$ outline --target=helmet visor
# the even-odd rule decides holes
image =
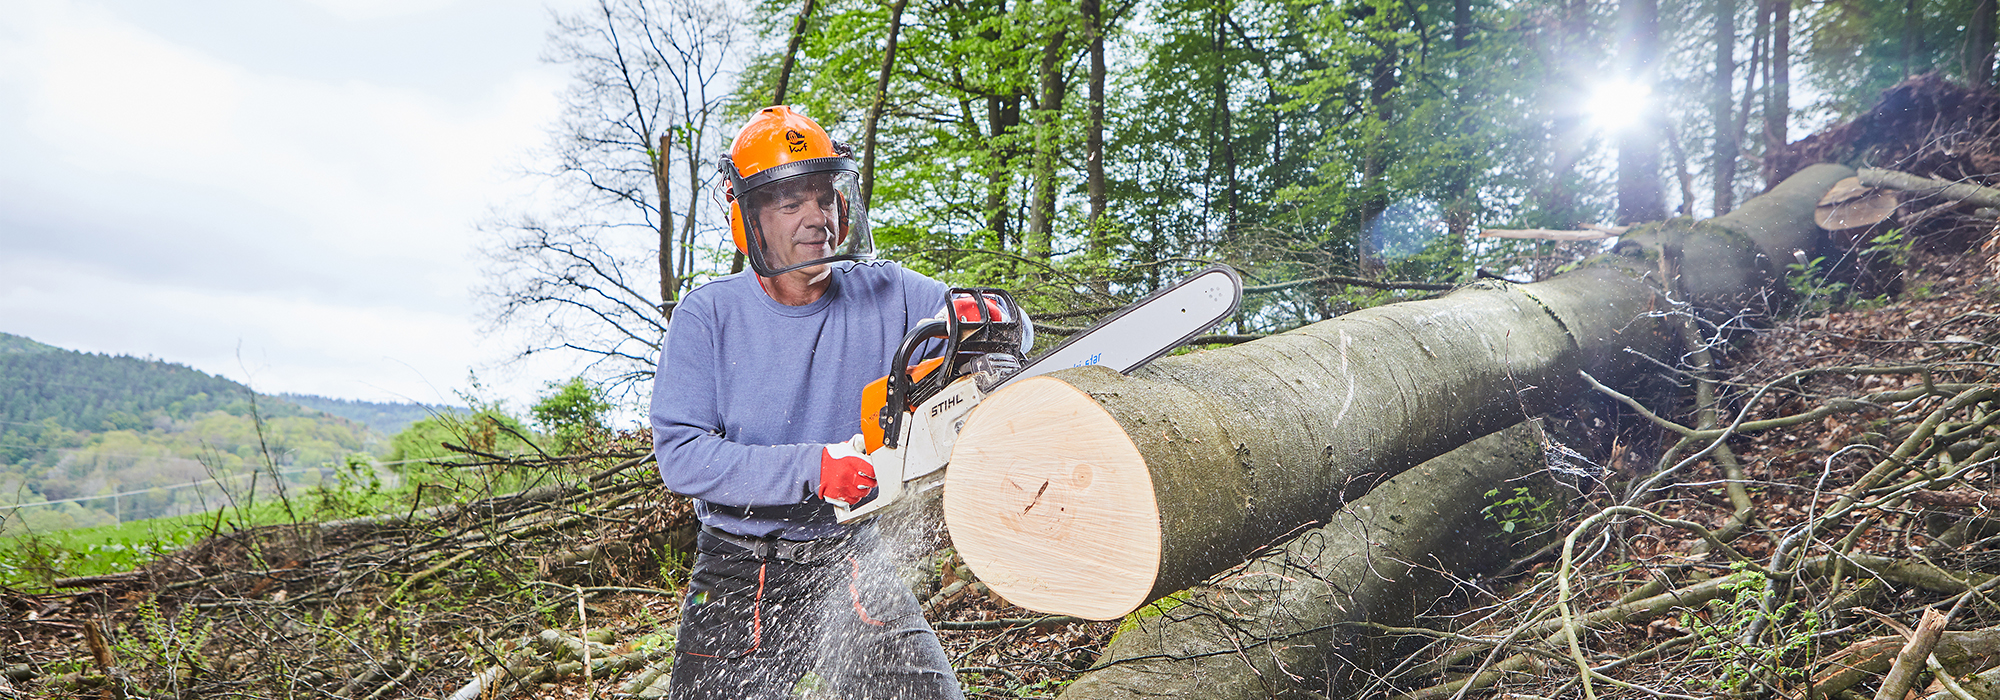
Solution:
[[[758,274],[767,277],[844,260],[872,260],[875,251],[866,216],[860,202],[858,172],[842,169],[804,173],[767,182],[750,190],[740,198],[751,263]]]

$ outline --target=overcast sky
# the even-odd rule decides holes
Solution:
[[[353,399],[452,402],[472,369],[518,412],[541,383],[569,371],[563,366],[496,368],[514,345],[481,335],[471,290],[481,283],[475,224],[533,183],[517,175],[555,115],[564,72],[538,61],[550,23],[547,6],[572,7],[575,0],[81,0],[0,0],[0,237],[0,330],[75,350],[156,357],[249,383],[263,393],[298,392]]]

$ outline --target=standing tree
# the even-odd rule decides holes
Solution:
[[[1637,120],[1620,137],[1618,148],[1617,184],[1618,191],[1616,220],[1620,225],[1665,219],[1666,211],[1660,177],[1660,164],[1663,121],[1648,114]],[[1661,55],[1658,0],[1621,0],[1619,4],[1619,75],[1634,84],[1650,87],[1654,84]]]
[[[732,3],[715,0],[600,0],[580,13],[558,16],[547,60],[572,68],[572,81],[561,120],[551,137],[548,172],[555,198],[544,208],[520,211],[487,228],[497,234],[489,285],[482,292],[495,327],[525,331],[531,340],[520,356],[550,351],[573,352],[588,359],[590,367],[616,385],[650,377],[656,346],[679,296],[705,268],[723,263],[702,260],[701,253],[727,244],[703,246],[703,234],[718,230],[705,191],[721,136],[715,123],[730,74],[729,54],[742,40],[742,22]]]
[[[1714,124],[1713,179],[1713,208],[1716,215],[1725,214],[1734,207],[1734,182],[1740,147],[1739,142],[1740,129],[1734,117],[1735,20],[1736,4],[1733,0],[1715,0],[1713,47],[1715,58],[1711,99],[1711,117]]]

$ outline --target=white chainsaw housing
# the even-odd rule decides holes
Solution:
[[[1122,309],[1033,360],[992,389],[997,393],[1018,380],[1074,367],[1100,365],[1122,373],[1130,372],[1202,333],[1235,312],[1241,297],[1241,279],[1230,269],[1217,265]],[[837,520],[846,523],[868,518],[912,495],[939,486],[966,417],[990,392],[980,392],[973,375],[960,378],[914,408],[903,424],[894,447],[881,447],[869,455],[878,483],[872,498],[850,509],[835,501]],[[857,452],[862,448],[858,434],[854,441]]]

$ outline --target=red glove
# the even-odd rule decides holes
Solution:
[[[867,456],[855,445],[861,441],[858,435],[853,441],[828,445],[823,449],[821,478],[818,493],[822,499],[844,507],[851,507],[869,494],[877,485],[874,466]]]

